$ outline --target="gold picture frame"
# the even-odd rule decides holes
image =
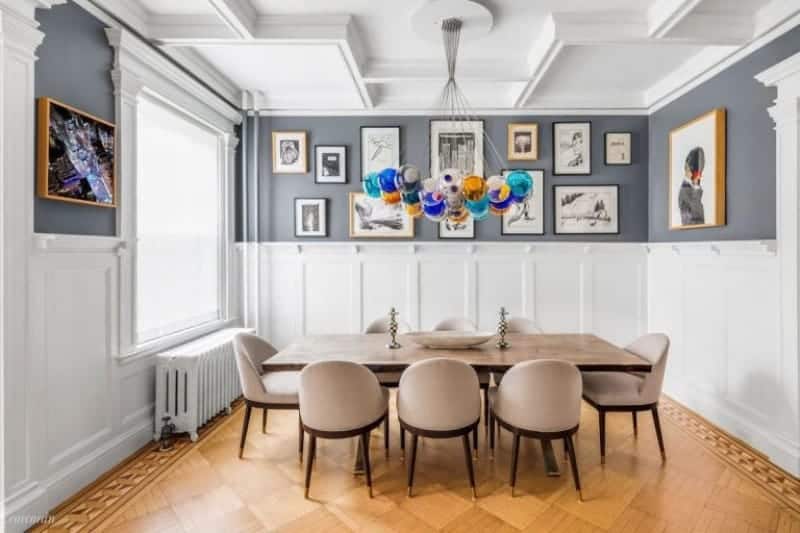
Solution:
[[[507,126],[507,159],[510,161],[533,161],[538,160],[539,146],[538,123],[509,123]]]
[[[722,108],[715,108],[670,131],[667,167],[667,173],[669,193],[668,213],[670,230],[684,230],[725,226],[726,222],[726,110]]]
[[[273,174],[308,174],[308,154],[307,131],[272,131],[272,152]]]
[[[409,239],[415,237],[415,219],[407,214],[401,203],[393,204],[387,204],[380,198],[372,198],[361,192],[350,192],[348,209],[349,215],[349,238],[354,239]],[[361,208],[361,213],[357,212],[358,203],[368,204],[368,209]],[[358,219],[366,216],[371,218],[367,221],[361,220],[362,224],[358,225]],[[397,223],[401,225],[396,228],[392,226]]]

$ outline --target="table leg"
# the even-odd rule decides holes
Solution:
[[[354,447],[355,458],[353,468],[353,476],[365,475],[365,466],[363,461],[362,446],[362,438],[355,438],[355,449]]]
[[[553,449],[552,444],[550,440],[542,440],[541,443],[546,473],[548,476],[555,477],[560,476],[560,470]]]

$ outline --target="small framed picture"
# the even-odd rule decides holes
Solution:
[[[360,143],[361,165],[361,180],[371,172],[379,172],[386,168],[398,168],[400,164],[401,143],[400,138],[400,126],[378,127],[362,126],[360,131],[361,135]]]
[[[605,132],[605,164],[610,166],[613,165],[632,165],[631,151],[632,147],[632,134],[629,132]]]
[[[554,229],[556,234],[619,234],[619,185],[568,185],[568,186],[554,186]]]
[[[382,199],[369,197],[364,192],[349,192],[349,238],[381,238],[385,239],[398,238],[413,238],[415,233],[414,219],[407,214],[400,203],[394,204],[386,204]]]
[[[534,123],[529,123],[525,124],[519,123],[509,123],[507,127],[508,131],[507,146],[507,158],[509,161],[520,160],[538,160],[538,124]]]
[[[346,146],[318,146],[315,146],[315,183],[326,184],[343,184],[347,183],[347,151]]]
[[[591,175],[591,122],[554,122],[553,127],[553,175]]]
[[[278,174],[303,174],[308,172],[307,153],[307,133],[304,131],[273,131],[272,136],[273,173]]]
[[[544,235],[544,170],[523,170],[529,174],[533,182],[533,190],[529,198],[524,202],[512,205],[509,211],[502,215],[501,230],[501,235]],[[513,170],[504,169],[501,174],[505,177]]]
[[[323,198],[297,198],[295,201],[295,237],[328,237],[327,218],[327,199]]]
[[[462,223],[453,223],[446,219],[439,222],[438,235],[439,239],[475,239],[475,220],[470,216]]]

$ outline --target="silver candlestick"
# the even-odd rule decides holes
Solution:
[[[500,338],[496,344],[497,348],[502,349],[506,349],[510,347],[510,344],[506,341],[505,337],[508,331],[508,324],[506,318],[508,314],[504,307],[501,307],[499,314],[500,318],[497,331]]]
[[[401,347],[401,344],[397,342],[396,338],[398,331],[398,326],[397,317],[399,314],[393,306],[389,312],[389,325],[388,332],[391,338],[391,342],[385,346],[390,349],[397,349]]]

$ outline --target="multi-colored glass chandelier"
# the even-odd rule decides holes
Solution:
[[[492,175],[488,178],[453,168],[445,169],[425,179],[417,166],[406,164],[396,168],[388,168],[363,176],[363,190],[371,198],[380,198],[387,204],[395,205],[401,204],[408,215],[412,217],[424,216],[435,223],[448,219],[453,224],[462,224],[470,217],[478,221],[486,219],[491,214],[499,216],[510,210],[513,204],[525,202],[533,192],[534,182],[526,171],[513,171],[505,176]],[[442,20],[442,30],[449,76],[441,95],[439,107],[448,112],[450,122],[464,124],[473,118],[466,99],[455,81],[455,69],[462,22],[456,18]],[[483,136],[498,164],[502,166],[502,160],[490,137],[484,131]]]

